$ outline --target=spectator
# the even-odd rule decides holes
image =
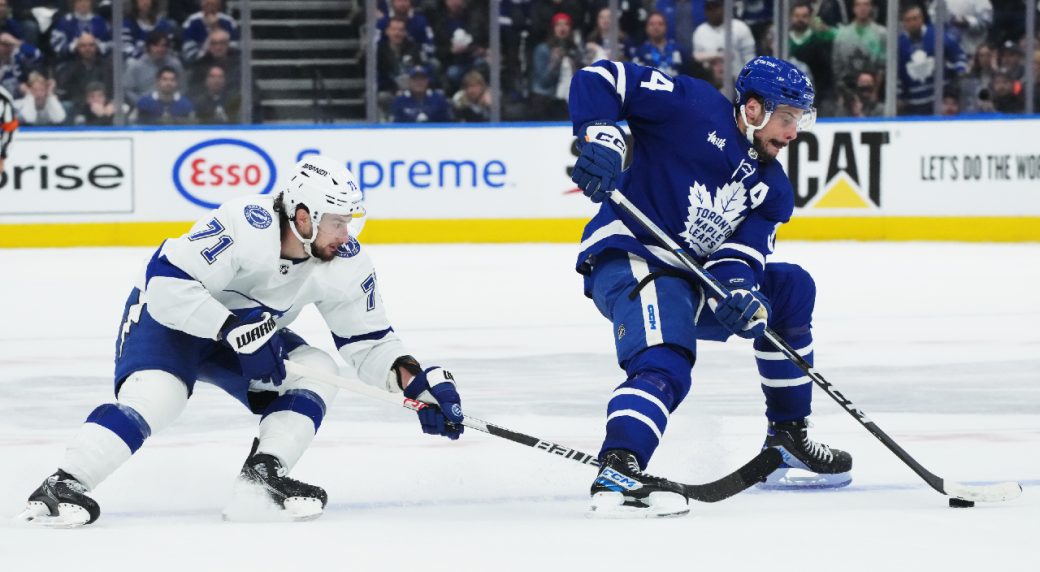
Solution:
[[[178,89],[179,75],[177,71],[169,66],[159,70],[156,76],[156,90],[142,97],[138,100],[134,114],[137,122],[141,124],[180,124],[189,123],[194,120],[194,108],[190,100],[182,96]]]
[[[110,59],[101,57],[96,39],[89,33],[84,33],[77,39],[74,59],[59,65],[55,74],[56,86],[56,93],[60,100],[67,104],[83,101],[86,95],[86,86],[91,83],[99,82],[106,87],[106,93],[112,90],[112,71]]]
[[[854,20],[848,24],[839,27],[833,41],[832,69],[838,76],[838,82],[843,83],[846,78],[853,78],[865,70],[884,70],[887,38],[886,29],[874,20],[874,0],[854,0],[853,7]]]
[[[680,49],[676,41],[667,39],[667,22],[662,14],[654,12],[647,17],[645,25],[646,40],[632,51],[632,61],[635,63],[656,68],[673,77],[683,73],[687,65],[687,57]]]
[[[993,24],[990,29],[989,41],[1001,46],[1005,41],[1016,41],[1022,38],[1025,32],[1025,9],[1026,3],[1022,0],[990,0],[993,8]]]
[[[129,62],[127,66],[124,80],[125,102],[134,104],[142,97],[155,89],[155,80],[160,69],[167,68],[173,69],[179,78],[183,78],[184,74],[183,67],[176,55],[172,54],[170,41],[166,34],[158,30],[153,30],[147,38],[144,57]]]
[[[20,40],[25,40],[25,32],[21,23],[12,17],[9,0],[0,0],[0,33],[5,32]]]
[[[452,104],[456,121],[463,122],[486,122],[490,120],[492,98],[491,93],[484,78],[480,72],[474,70],[467,73],[462,80],[462,88],[452,97]]]
[[[75,110],[74,121],[75,125],[100,126],[113,125],[115,108],[112,102],[108,99],[105,86],[101,83],[95,82],[87,85],[84,101],[79,102]]]
[[[959,115],[961,110],[960,101],[960,96],[955,89],[948,88],[944,89],[941,105],[940,115],[945,116],[952,116]]]
[[[846,117],[853,117],[860,118],[865,117],[864,112],[863,100],[855,90],[850,89],[843,85],[839,85],[836,90],[836,115]]]
[[[835,29],[849,21],[845,0],[809,0],[811,9],[814,29],[821,30]]]
[[[969,113],[984,112],[979,106],[981,101],[990,101],[988,97],[983,99],[979,97],[984,90],[988,95],[992,81],[992,76],[999,67],[997,52],[991,44],[985,43],[979,45],[970,63],[970,70],[960,79],[958,88],[961,98],[960,107],[963,112]],[[992,112],[992,108],[984,111]]]
[[[209,41],[214,38],[213,32],[219,28],[228,33],[229,48],[237,51],[239,32],[237,22],[229,15],[220,11],[221,5],[221,0],[199,0],[200,11],[191,16],[184,22],[183,32],[182,58],[184,63],[189,65],[198,62],[204,58],[209,48]]]
[[[170,46],[174,44],[177,28],[176,24],[159,11],[159,6],[157,0],[131,0],[129,16],[124,19],[122,34],[123,38],[123,51],[126,56],[139,59],[145,53],[148,37],[154,30],[162,33],[167,39]]]
[[[1034,85],[1033,96],[1034,94],[1033,113],[1040,113],[1040,50],[1035,50],[1033,56],[1032,63],[1033,69]]]
[[[856,77],[855,92],[862,104],[862,117],[880,117],[884,116],[884,104],[880,101],[879,90],[879,84],[877,75],[873,72],[869,70],[863,70],[858,73]]]
[[[738,5],[741,7],[738,14],[741,21],[748,25],[752,32],[757,43],[761,41],[768,28],[772,26],[774,18],[774,0],[745,0]]]
[[[898,48],[899,79],[898,86],[899,95],[897,101],[900,115],[932,115],[936,96],[933,83],[933,73],[936,64],[934,56],[935,34],[934,29],[924,24],[923,10],[917,4],[904,7],[901,15],[903,30],[900,34]],[[953,81],[966,70],[966,57],[956,42],[947,35],[944,39],[944,54],[945,58],[943,76],[946,81]]]
[[[66,116],[66,111],[54,93],[55,87],[55,80],[46,78],[38,72],[31,72],[28,79],[28,92],[26,96],[15,102],[15,109],[20,123],[31,125],[56,125],[64,123]]]
[[[836,32],[813,21],[811,4],[809,0],[798,0],[790,8],[789,53],[791,57],[805,63],[809,70],[815,84],[817,107],[821,115],[833,115],[833,103],[835,82],[832,64],[832,48]]]
[[[51,46],[56,58],[60,61],[67,60],[74,56],[77,41],[82,34],[87,33],[91,34],[97,43],[99,52],[103,55],[108,53],[111,43],[111,30],[108,24],[104,19],[93,12],[93,0],[69,0],[71,10],[53,24],[51,31]]]
[[[535,47],[532,58],[531,77],[532,83],[531,110],[534,119],[551,120],[562,120],[568,118],[567,100],[571,78],[580,68],[583,60],[580,50],[573,37],[572,20],[568,14],[560,12],[552,20],[552,35],[545,41]]]
[[[958,43],[969,58],[973,56],[978,47],[986,40],[993,20],[993,7],[990,0],[944,0],[945,4],[946,24],[947,33]],[[934,22],[935,16],[934,3],[929,6],[929,20]],[[1024,9],[1018,13],[1023,17]]]
[[[667,36],[669,40],[674,40],[682,54],[690,54],[694,51],[692,41],[694,30],[706,20],[704,0],[655,0],[653,9],[664,17],[666,24]]]
[[[617,61],[623,61],[631,51],[632,47],[625,33],[618,29],[618,46],[612,57],[609,42],[609,29],[611,22],[611,13],[609,8],[603,8],[597,13],[595,29],[588,35],[585,44],[585,64],[589,65],[603,59],[611,59]]]
[[[999,69],[993,76],[991,85],[992,99],[994,110],[1000,113],[1022,113],[1024,110],[1024,96],[1020,82],[1016,80],[1011,71],[1004,69]]]
[[[27,42],[22,42],[7,32],[0,33],[0,86],[13,94],[20,94],[24,91],[20,88],[27,80],[30,72],[34,70],[41,61],[42,55],[39,50]]]
[[[400,93],[393,102],[391,120],[396,123],[435,123],[452,121],[451,110],[447,101],[441,92],[429,89],[429,73],[424,66],[417,66],[409,73],[409,81],[408,90]]]
[[[650,12],[655,11],[664,11],[661,7],[655,8],[655,4],[667,8],[663,3],[670,0],[623,0],[619,0],[618,5],[619,13],[616,17],[620,26],[620,30],[626,35],[633,46],[641,43],[644,39],[645,22]],[[609,7],[609,0],[585,0],[589,15],[598,14],[601,9]],[[703,5],[699,10],[700,16],[695,16],[697,22],[703,21]],[[691,2],[703,4],[703,0],[691,0]],[[589,22],[592,27],[596,22]],[[698,9],[693,8],[695,14]]]
[[[696,28],[693,37],[693,57],[710,71],[712,60],[722,58],[725,47],[725,38],[723,26],[724,21],[723,0],[706,0],[705,9],[706,21]],[[755,57],[755,41],[750,29],[745,23],[736,18],[732,18],[732,48],[731,77],[735,77],[747,62]]]
[[[236,123],[240,117],[241,97],[239,93],[229,88],[224,68],[214,65],[208,70],[203,91],[193,101],[199,123],[206,124],[223,124]]]
[[[390,0],[390,13],[381,18],[377,22],[377,29],[382,33],[391,18],[396,17],[405,19],[407,33],[412,40],[420,49],[427,61],[433,60],[435,56],[435,48],[433,32],[425,16],[413,9],[411,0]]]
[[[468,0],[443,0],[444,8],[439,14],[434,27],[434,35],[436,50],[436,58],[444,70],[449,88],[453,90],[459,86],[464,75],[474,68],[486,68],[487,38],[488,27],[486,6],[468,6]]]
[[[403,17],[390,17],[387,23],[377,48],[377,83],[379,92],[392,93],[406,89],[408,72],[412,69],[424,63],[424,59],[419,48],[407,34],[406,28],[407,23]]]
[[[231,48],[232,44],[231,37],[225,30],[218,28],[212,31],[207,42],[206,52],[202,59],[191,64],[188,74],[188,83],[189,89],[193,94],[203,89],[209,69],[213,66],[219,66],[224,69],[228,85],[234,89],[239,89],[241,84],[241,69],[240,60],[236,54],[232,53]],[[254,94],[257,88],[254,84]]]
[[[553,25],[557,14],[566,14],[570,19],[572,30],[576,27],[580,29],[585,21],[586,13],[585,0],[531,0],[530,26],[531,36],[530,42],[535,45],[553,39]]]
[[[998,69],[1004,69],[1014,79],[1019,79],[1024,76],[1024,66],[1025,62],[1024,53],[1019,47],[1017,42],[1007,41],[999,52],[998,63],[999,61]]]

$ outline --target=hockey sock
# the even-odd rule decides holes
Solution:
[[[766,414],[768,419],[775,422],[802,420],[811,413],[812,382],[797,365],[790,361],[764,338],[757,338],[754,343],[756,361],[767,406]],[[813,342],[809,326],[778,332],[809,364],[813,364]]]
[[[325,402],[317,393],[304,389],[294,389],[288,391],[273,401],[265,410],[259,426],[259,437],[260,441],[257,452],[270,454],[278,458],[290,471],[310,444],[320,426],[326,410]]]
[[[625,365],[630,377],[614,391],[608,404],[606,435],[600,454],[611,449],[624,449],[634,453],[641,467],[645,469],[665,430],[669,415],[688,393],[691,383],[692,358],[684,350],[666,346],[652,346],[636,355]]]

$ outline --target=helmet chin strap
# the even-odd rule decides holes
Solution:
[[[295,218],[289,220],[290,225],[290,229],[293,234],[303,245],[305,253],[308,257],[313,257],[311,246],[317,233],[316,232],[316,223],[312,229],[312,238],[307,239],[302,236],[296,226]]]
[[[740,115],[745,127],[745,133],[747,140],[750,144],[754,145],[754,133],[765,126],[768,122],[771,116],[772,111],[766,111],[762,121],[759,125],[752,125],[749,121],[746,114],[746,105],[741,105],[739,109]]]

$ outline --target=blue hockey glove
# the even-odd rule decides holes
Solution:
[[[270,313],[258,308],[240,318],[231,316],[221,330],[220,337],[237,353],[243,376],[249,379],[272,383],[278,387],[286,377],[284,361],[285,355],[282,339],[279,335],[274,317]]]
[[[437,366],[427,368],[414,377],[404,390],[404,396],[434,406],[421,409],[417,413],[424,433],[445,436],[453,440],[457,440],[464,430],[460,396],[457,391],[454,379],[451,373]]]
[[[578,146],[581,153],[575,164],[571,178],[593,202],[601,202],[615,188],[621,173],[627,148],[623,132],[614,122],[598,121],[585,124],[578,133]]]
[[[738,289],[730,291],[729,296],[721,300],[709,299],[708,304],[714,312],[717,320],[733,333],[743,338],[750,339],[756,338],[762,335],[767,327],[768,317],[771,310],[767,300],[760,292]]]

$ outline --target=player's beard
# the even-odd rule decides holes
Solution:
[[[759,163],[768,163],[775,160],[775,155],[770,154],[768,145],[765,141],[760,132],[755,132],[753,147],[758,155],[757,159]]]
[[[330,243],[315,249],[312,244],[312,255],[324,262],[329,262],[335,258],[339,247],[339,245],[332,243]]]

